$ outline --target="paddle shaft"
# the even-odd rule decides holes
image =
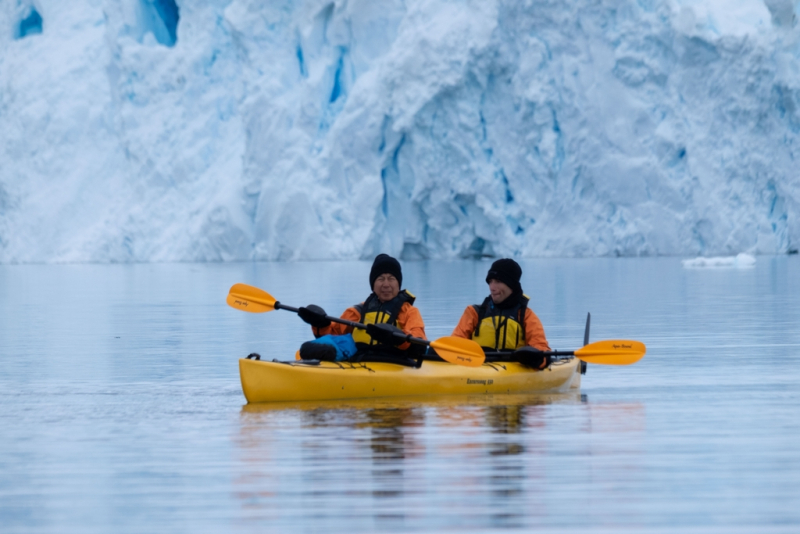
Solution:
[[[326,315],[325,318],[333,322],[335,322],[356,328],[365,329],[368,327],[364,324],[332,316]],[[429,341],[406,334],[405,335],[395,332],[393,335],[406,341],[428,346],[431,344]],[[552,356],[574,356],[576,351],[541,351],[543,352],[531,354],[540,354]],[[288,306],[276,301],[274,305],[274,309],[282,309],[296,313],[299,313],[299,308]],[[513,354],[513,352],[486,352],[485,356],[500,356]]]
[[[584,361],[592,363],[607,365],[629,365],[638,361],[645,355],[646,348],[642,342],[631,340],[602,340],[584,346],[573,351],[551,351],[535,352],[529,346],[514,352],[493,352],[488,354],[499,360],[504,357],[513,361],[523,360],[537,354],[552,357],[567,357],[572,356]]]
[[[326,315],[325,318],[331,321],[356,328],[367,329],[367,326],[361,323],[356,322],[332,316]],[[409,342],[428,346],[431,344],[429,341],[406,334],[402,334],[398,332],[393,332],[394,336]],[[274,304],[274,309],[282,309],[296,313],[299,313],[299,308],[289,306],[282,304],[277,300]]]
[[[534,354],[539,354],[545,356],[550,356],[553,361],[557,361],[569,359],[570,357],[574,357],[574,351],[550,351],[532,352],[532,351],[525,354],[516,354],[513,352],[490,352],[486,353],[486,363],[493,363],[514,362],[523,363]]]
[[[559,351],[550,351],[530,352],[531,355],[538,354],[549,356],[574,356],[576,351]],[[487,352],[484,354],[488,357],[495,356],[507,356],[515,354],[515,352],[501,352]]]

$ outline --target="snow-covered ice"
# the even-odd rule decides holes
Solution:
[[[386,0],[285,1],[213,0],[198,2],[163,0],[13,0],[0,2],[0,262],[282,260],[368,258],[381,251],[411,259],[432,257],[649,255],[718,256],[796,251],[800,237],[800,7],[798,0]]]

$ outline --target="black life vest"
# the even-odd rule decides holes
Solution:
[[[500,308],[495,305],[490,296],[485,299],[481,305],[472,305],[478,315],[477,325],[472,335],[472,339],[485,349],[494,351],[501,350],[515,350],[526,345],[525,326],[524,318],[529,300],[528,296],[522,295],[514,306]]]
[[[374,292],[369,296],[363,304],[358,304],[354,307],[360,314],[360,322],[363,324],[370,324],[387,323],[393,326],[397,326],[397,318],[403,305],[407,302],[413,305],[415,300],[415,296],[406,290],[401,290],[396,297],[386,302],[381,302]],[[360,350],[370,346],[374,346],[379,344],[363,329],[358,328],[353,331],[353,338]]]

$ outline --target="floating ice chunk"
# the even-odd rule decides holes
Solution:
[[[700,257],[694,259],[682,260],[682,263],[685,268],[717,268],[721,267],[740,268],[746,268],[753,267],[756,260],[751,254],[741,253],[736,256],[722,257],[712,257],[708,258]]]

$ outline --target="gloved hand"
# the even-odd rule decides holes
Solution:
[[[332,323],[330,320],[326,318],[326,312],[320,307],[312,304],[298,309],[298,316],[305,322],[312,326],[320,328],[328,326]]]
[[[513,353],[523,365],[536,369],[542,370],[547,368],[552,362],[552,357],[544,353],[535,347],[530,346],[526,346],[519,349]]]
[[[398,328],[387,323],[379,323],[375,324],[368,324],[366,330],[367,332],[372,338],[380,343],[395,346],[400,345],[406,341],[404,338],[393,334],[398,333],[405,337],[406,336],[405,332]]]

